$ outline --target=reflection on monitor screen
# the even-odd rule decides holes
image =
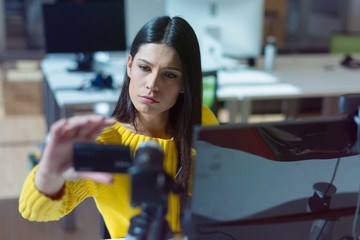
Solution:
[[[166,0],[166,12],[171,16],[179,16],[185,18],[191,25],[194,29],[198,37],[202,52],[202,54],[211,54],[211,51],[217,51],[209,45],[210,39],[218,41],[224,55],[239,58],[256,58],[261,55],[263,27],[264,7],[264,0],[201,0],[197,1],[189,0]]]
[[[124,4],[123,0],[118,1],[81,3],[65,2],[43,5],[43,18],[46,48],[46,53],[81,53],[83,61],[79,61],[79,70],[91,70],[92,58],[93,53],[99,51],[122,51],[126,50],[125,22],[124,9]]]
[[[357,125],[353,118],[347,117],[280,122],[276,123],[240,124],[196,128],[195,146],[197,154],[195,165],[191,210],[193,225],[189,239],[250,239],[316,239],[320,235],[329,234],[335,239],[351,235],[352,222],[357,202],[360,182],[360,159],[358,146]]]

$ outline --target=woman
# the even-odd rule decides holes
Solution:
[[[116,121],[97,116],[74,117],[60,120],[51,127],[49,140],[39,165],[32,170],[25,182],[19,202],[19,209],[23,217],[31,220],[40,221],[58,220],[69,212],[84,199],[88,197],[93,197],[99,210],[103,217],[112,238],[124,237],[128,231],[129,220],[141,210],[137,208],[131,208],[129,192],[129,176],[122,174],[75,172],[72,166],[72,145],[76,142],[91,142],[96,139],[98,143],[109,144],[120,144],[130,146],[133,156],[140,143],[150,140],[156,140],[165,152],[164,169],[185,190],[189,189],[190,166],[192,157],[192,145],[193,125],[198,124],[208,125],[218,123],[215,117],[208,108],[201,105],[202,78],[199,46],[195,33],[189,24],[184,20],[178,17],[160,17],[152,20],[142,27],[134,40],[127,61],[127,68],[121,94],[113,114]],[[180,197],[170,193],[168,203],[168,213],[166,218],[173,232],[180,232]]]

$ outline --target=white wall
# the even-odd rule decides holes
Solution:
[[[350,31],[356,32],[360,32],[360,16],[359,12],[360,8],[360,1],[358,0],[349,0],[348,14],[347,23],[347,30]]]
[[[126,23],[127,41],[127,45],[129,48],[136,34],[141,27],[147,22],[153,18],[159,16],[165,15],[165,5],[164,0],[125,0],[125,11]]]

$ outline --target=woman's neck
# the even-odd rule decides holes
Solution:
[[[169,139],[174,136],[173,135],[168,123],[168,116],[163,116],[165,115],[159,116],[147,115],[139,114],[136,119],[135,121],[136,125],[136,128],[131,124],[130,130],[135,133],[151,137],[167,139]],[[129,127],[129,125],[126,126]]]

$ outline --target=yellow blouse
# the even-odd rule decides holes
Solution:
[[[60,199],[52,200],[37,190],[34,182],[34,178],[37,167],[35,167],[30,173],[24,183],[21,195],[19,201],[19,210],[24,218],[34,221],[47,221],[58,220],[70,212],[83,200],[88,197],[93,197],[97,207],[103,217],[112,238],[126,237],[131,217],[139,213],[140,209],[130,207],[131,199],[129,185],[130,187],[130,177],[126,174],[114,174],[114,184],[108,185],[94,182],[90,180],[68,181],[65,183],[64,194]],[[169,175],[174,177],[176,173],[178,161],[178,154],[174,138],[166,139],[154,138],[132,133],[119,123],[115,123],[112,127],[108,128],[99,136],[98,141],[105,144],[120,144],[130,146],[131,151],[134,156],[136,150],[142,141],[156,140],[164,150],[164,169]],[[170,193],[168,200],[168,213],[166,217],[173,232],[180,232],[180,201],[177,195]],[[217,119],[207,107],[203,106],[202,115],[202,125],[211,125],[218,124]]]

